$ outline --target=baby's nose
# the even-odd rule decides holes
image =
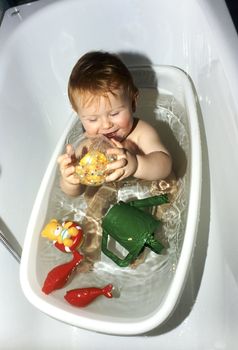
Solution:
[[[102,128],[105,129],[110,129],[112,126],[113,125],[111,121],[108,117],[104,117],[102,120]]]

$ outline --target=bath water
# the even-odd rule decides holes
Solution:
[[[177,190],[172,201],[162,212],[161,216],[162,226],[157,234],[167,246],[165,253],[158,255],[146,248],[143,258],[136,266],[121,268],[102,253],[94,264],[81,263],[69,284],[62,289],[54,292],[55,297],[63,299],[66,290],[93,286],[102,287],[110,283],[114,285],[116,297],[109,302],[107,298],[100,298],[100,302],[96,301],[86,308],[96,313],[121,317],[129,317],[133,312],[133,317],[143,317],[159,306],[165,296],[175,272],[183,241],[184,235],[187,211],[187,203],[189,183],[189,138],[186,128],[186,117],[185,112],[171,94],[161,94],[153,87],[140,88],[140,99],[138,104],[137,115],[158,128],[161,138],[172,154],[177,174]],[[53,218],[60,220],[72,220],[82,223],[88,215],[86,228],[89,229],[91,235],[100,234],[100,220],[96,217],[89,217],[88,201],[82,196],[75,198],[68,198],[59,188],[59,171],[57,171],[47,212],[46,223]],[[37,277],[42,286],[47,273],[55,266],[70,260],[72,257],[57,250],[50,241],[41,237],[38,249]],[[126,182],[116,191],[118,200],[128,201],[133,198],[143,198],[151,196],[150,187],[147,182],[132,180]],[[65,142],[74,144],[82,133],[82,127],[77,117],[77,120],[73,126]],[[115,203],[114,191],[112,191],[113,200],[107,192],[107,200]],[[137,307],[143,304],[143,308]],[[97,204],[91,202],[92,206]]]

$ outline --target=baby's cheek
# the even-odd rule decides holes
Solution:
[[[133,123],[133,122],[132,118],[128,117],[127,118],[123,118],[120,123],[121,128],[124,128],[125,129],[129,127],[130,128],[132,127]]]
[[[86,132],[89,136],[94,136],[98,134],[98,125],[95,124],[97,123],[85,122],[86,121],[82,122],[82,124]]]

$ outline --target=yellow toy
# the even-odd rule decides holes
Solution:
[[[94,150],[93,151],[89,151],[79,162],[79,163],[76,167],[76,172],[79,177],[82,184],[89,185],[97,186],[101,185],[105,181],[106,171],[106,165],[108,164],[108,160],[106,156],[101,152]]]
[[[52,219],[44,228],[42,232],[41,233],[42,237],[45,237],[52,241],[56,247],[62,251],[67,252],[71,252],[77,248],[82,242],[83,238],[83,233],[82,229],[77,223],[70,221],[66,221],[62,223],[61,223],[55,219]]]
[[[104,135],[100,135],[91,138],[87,138],[80,143],[79,150],[80,156],[76,158],[78,158],[78,163],[75,168],[75,172],[79,178],[81,183],[85,185],[94,186],[98,186],[102,185],[105,181],[106,176],[108,175],[107,168],[107,164],[116,159],[112,156],[107,155],[107,149],[115,147]]]

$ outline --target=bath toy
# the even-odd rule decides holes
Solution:
[[[76,175],[80,178],[80,182],[85,185],[94,186],[99,186],[103,184],[107,175],[106,167],[108,163],[115,159],[106,153],[107,149],[115,147],[106,137],[102,136],[98,136],[96,137],[87,139],[79,146],[81,155],[75,168]]]
[[[111,292],[113,287],[113,285],[112,284],[108,284],[108,285],[101,289],[102,288],[89,287],[91,288],[84,288],[74,289],[66,292],[65,296],[64,297],[67,301],[69,303],[74,306],[81,307],[85,307],[98,297],[102,295],[106,296],[108,298],[112,298],[113,296]]]
[[[55,247],[64,252],[71,252],[78,248],[82,244],[83,240],[83,231],[81,227],[77,223],[70,221],[66,221],[62,223],[55,219],[52,219],[44,228],[40,235],[47,238],[53,241]]]
[[[108,163],[106,156],[102,153],[98,151],[90,151],[81,159],[79,163],[76,167],[76,174],[80,177],[81,181],[82,184],[96,186],[102,185],[105,179],[106,170],[106,166]]]
[[[73,258],[70,262],[59,265],[52,269],[48,274],[45,280],[43,285],[42,290],[45,294],[49,294],[53,291],[61,288],[65,285],[73,271],[75,270],[79,263],[83,260],[83,256],[77,251],[76,250],[71,254],[73,254]]]
[[[154,234],[160,223],[160,221],[154,218],[150,213],[143,210],[143,208],[147,207],[160,205],[168,202],[168,198],[167,195],[159,195],[140,200],[136,200],[126,203],[121,201],[111,208],[102,220],[103,235],[102,240],[102,249],[103,253],[113,260],[118,265],[121,267],[126,267],[136,259],[146,245],[148,247],[153,251],[158,254],[162,251],[164,247],[161,242],[160,242],[154,238]],[[129,252],[124,258],[120,258],[117,254],[108,248],[108,241],[109,235],[124,248]]]

